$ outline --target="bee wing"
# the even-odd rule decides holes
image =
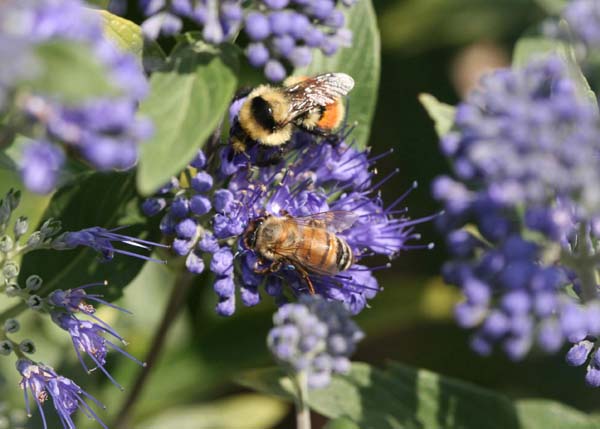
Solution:
[[[299,225],[317,228],[323,228],[333,232],[341,232],[351,227],[356,221],[358,217],[355,213],[349,211],[339,210],[322,212],[300,217],[294,217],[294,219]]]
[[[326,73],[305,79],[284,89],[290,100],[289,115],[285,123],[288,123],[304,113],[318,107],[323,107],[332,103],[337,99],[348,94],[354,86],[354,81],[351,76],[344,73]]]

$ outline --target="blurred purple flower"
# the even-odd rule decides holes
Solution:
[[[522,359],[535,344],[548,353],[558,352],[566,341],[574,344],[566,359],[572,365],[582,365],[589,361],[587,382],[598,386],[597,366],[586,345],[594,343],[600,334],[600,304],[595,276],[600,259],[596,252],[599,233],[593,226],[598,223],[600,211],[600,193],[596,185],[600,180],[600,121],[595,106],[579,96],[565,64],[554,56],[517,70],[499,70],[484,78],[479,88],[457,107],[454,127],[440,142],[441,149],[452,162],[457,180],[444,175],[433,183],[433,195],[445,206],[445,214],[438,219],[438,226],[444,232],[452,259],[443,266],[443,275],[447,283],[458,285],[466,298],[455,308],[456,319],[461,326],[475,330],[471,344],[481,354],[490,354],[498,344],[511,359]]]
[[[365,335],[352,320],[348,311],[343,305],[334,301],[328,301],[318,296],[302,296],[298,303],[284,304],[273,316],[274,327],[270,331],[267,338],[268,346],[277,361],[286,369],[295,374],[302,373],[306,374],[310,388],[321,388],[326,386],[330,383],[332,373],[345,374],[350,370],[350,364],[349,357],[354,353],[356,345]]]
[[[152,131],[149,121],[136,117],[140,99],[145,96],[148,86],[143,70],[132,55],[124,52],[104,36],[101,18],[79,0],[56,1],[52,0],[10,0],[0,5],[0,62],[11,65],[0,72],[0,111],[20,81],[31,76],[37,70],[34,49],[41,43],[64,40],[83,44],[106,68],[107,74],[113,86],[119,91],[119,95],[94,98],[77,103],[66,104],[49,97],[41,91],[21,94],[18,107],[27,118],[27,126],[34,131],[34,142],[24,146],[20,167],[25,185],[34,192],[49,193],[56,185],[56,178],[64,162],[64,154],[59,145],[63,143],[97,170],[128,169],[137,163],[137,145],[149,137]],[[18,47],[21,53],[15,56],[13,46]]]

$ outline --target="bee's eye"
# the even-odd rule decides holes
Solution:
[[[273,117],[273,111],[271,105],[262,97],[258,96],[251,100],[251,109],[252,115],[258,124],[263,128],[271,131],[275,129],[276,125],[275,121]]]

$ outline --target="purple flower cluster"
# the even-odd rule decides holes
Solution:
[[[600,4],[595,0],[575,0],[568,2],[562,14],[568,23],[570,32],[574,35],[576,39],[589,49],[600,49]]]
[[[412,228],[428,218],[412,220],[406,216],[406,210],[396,208],[404,200],[405,194],[386,208],[377,189],[397,171],[375,183],[375,174],[371,168],[378,157],[369,157],[368,151],[358,150],[346,143],[343,132],[328,139],[320,139],[298,130],[293,137],[283,158],[275,166],[254,167],[250,161],[265,156],[261,147],[253,147],[246,153],[236,154],[230,146],[223,148],[208,160],[201,151],[178,180],[174,179],[155,196],[142,205],[147,216],[164,212],[160,225],[161,232],[173,238],[172,250],[186,258],[186,266],[192,273],[202,273],[207,267],[215,276],[214,289],[219,298],[217,313],[230,316],[235,310],[236,285],[239,289],[242,303],[249,307],[260,301],[260,286],[279,302],[284,302],[286,290],[295,295],[308,293],[307,283],[294,266],[284,266],[276,272],[264,270],[255,251],[244,247],[242,237],[250,222],[264,215],[301,217],[329,211],[352,212],[355,220],[351,227],[337,233],[352,249],[355,263],[347,270],[335,276],[310,274],[316,293],[325,297],[343,302],[353,314],[360,312],[379,289],[372,269],[363,264],[362,260],[373,255],[395,256],[402,250],[423,246],[407,244],[420,236]],[[232,116],[236,114],[237,103],[232,106]]]
[[[67,290],[54,290],[49,295],[40,276],[32,274],[23,283],[19,279],[19,260],[22,254],[40,249],[64,250],[82,246],[89,247],[99,253],[104,261],[111,260],[118,253],[151,261],[162,262],[144,255],[117,248],[113,244],[117,242],[149,250],[159,244],[123,235],[97,226],[74,232],[65,232],[59,235],[61,228],[60,222],[50,219],[44,222],[38,230],[27,235],[29,225],[26,217],[19,217],[11,224],[11,219],[20,202],[20,192],[10,190],[0,202],[0,272],[1,292],[5,297],[18,298],[31,310],[49,314],[54,323],[69,333],[77,355],[82,365],[87,372],[97,368],[105,374],[117,387],[122,388],[106,369],[106,359],[109,349],[114,349],[139,364],[144,364],[120,348],[115,342],[125,343],[123,339],[111,326],[97,316],[93,303],[101,304],[123,312],[127,311],[104,300],[101,294],[90,293],[90,288],[105,285],[107,282],[90,284]],[[47,399],[51,399],[65,429],[75,429],[71,416],[79,408],[88,416],[97,420],[105,427],[87,404],[85,399],[90,399],[100,405],[72,381],[56,374],[50,367],[32,362],[23,356],[36,352],[34,343],[29,338],[18,342],[12,338],[20,329],[19,321],[11,318],[1,320],[0,335],[0,355],[15,354],[19,359],[17,367],[23,378],[20,386],[25,390],[27,409],[29,413],[29,393],[37,404],[46,428],[47,426],[42,406]],[[95,368],[90,368],[84,359],[87,355]]]
[[[105,368],[106,358],[109,348],[114,349],[140,365],[144,364],[127,353],[107,338],[112,337],[125,344],[124,339],[112,328],[105,322],[95,315],[95,308],[88,301],[97,302],[111,307],[123,312],[130,313],[124,309],[109,303],[102,299],[102,295],[96,294],[90,294],[86,292],[88,288],[101,285],[96,283],[78,287],[74,289],[64,290],[56,290],[49,295],[47,302],[50,308],[52,320],[60,327],[69,333],[79,360],[85,370],[91,372],[83,358],[82,352],[89,356],[95,367],[100,369],[117,387],[122,388]],[[90,319],[81,319],[76,316],[77,312],[90,317]]]
[[[143,11],[149,18],[143,23],[142,28],[147,36],[154,39],[160,35],[172,35],[180,32],[183,25],[182,18],[188,19],[202,27],[203,40],[216,44],[234,38],[242,28],[249,41],[246,52],[249,61],[252,66],[263,69],[266,77],[273,82],[282,81],[288,74],[287,68],[293,67],[298,68],[307,66],[311,63],[314,50],[318,49],[326,56],[334,55],[341,47],[349,47],[352,42],[352,33],[345,25],[345,15],[334,0],[255,0],[244,13],[242,9],[242,1],[238,0],[202,0],[194,2],[190,0],[140,0]],[[354,0],[340,2],[346,7],[352,7]]]
[[[569,77],[566,64],[552,57],[518,70],[501,70],[488,75],[466,101],[457,107],[453,130],[440,140],[442,151],[452,161],[456,179],[446,176],[437,178],[433,186],[433,196],[445,206],[445,214],[437,220],[445,235],[452,259],[442,268],[445,281],[460,286],[466,299],[456,307],[456,317],[461,326],[475,329],[471,344],[478,353],[489,354],[497,343],[513,359],[522,359],[535,343],[547,352],[557,352],[566,341],[575,344],[568,357],[570,364],[583,364],[590,358],[587,381],[594,386],[600,386],[600,367],[591,355],[591,345],[600,334],[600,304],[595,274],[600,260],[596,253],[599,230],[600,194],[596,185],[600,179],[600,122],[596,108],[577,94],[575,84]]]
[[[247,14],[244,21],[244,30],[250,41],[246,51],[249,62],[255,67],[263,68],[266,78],[275,82],[282,81],[287,75],[286,66],[298,68],[308,66],[312,60],[313,50],[317,49],[327,56],[333,55],[342,47],[350,47],[352,42],[352,33],[346,26],[345,16],[334,0],[260,0],[256,8]],[[342,5],[349,7],[353,2],[345,1]]]
[[[321,388],[327,386],[330,382],[332,373],[345,374],[350,370],[350,362],[348,358],[354,353],[357,342],[363,338],[364,334],[350,317],[348,310],[338,302],[327,301],[317,296],[302,296],[298,303],[284,304],[273,316],[274,326],[269,333],[267,339],[268,346],[277,361],[294,374],[306,373],[309,388]]]
[[[151,123],[136,116],[138,102],[147,92],[147,83],[142,69],[133,56],[123,52],[112,42],[104,37],[101,18],[79,0],[55,1],[11,0],[2,4],[0,16],[0,53],[2,62],[12,65],[0,77],[0,100],[10,95],[11,87],[36,68],[24,66],[34,60],[33,49],[40,44],[51,41],[69,41],[83,44],[106,68],[108,77],[114,87],[120,91],[119,96],[89,99],[77,104],[64,104],[42,93],[24,93],[19,96],[19,108],[25,116],[31,129],[35,131],[33,140],[24,147],[20,163],[23,180],[28,189],[44,194],[55,188],[60,177],[60,172],[65,162],[65,154],[61,144],[69,147],[94,168],[99,170],[126,169],[131,167],[137,162],[137,144],[151,134]],[[30,56],[19,55],[16,62],[11,54],[13,45],[21,47]],[[22,67],[23,75],[19,76]]]
[[[72,418],[72,414],[79,409],[88,417],[97,421],[103,428],[107,429],[107,427],[88,404],[87,400],[92,401],[96,406],[103,408],[102,404],[71,380],[59,375],[49,366],[39,363],[35,363],[27,359],[20,359],[16,365],[17,369],[22,376],[20,386],[23,391],[28,415],[31,415],[31,400],[35,402],[42,418],[44,429],[49,429],[42,406],[50,397],[64,429],[75,429],[75,424]]]
[[[182,18],[186,18],[203,28],[202,36],[207,42],[217,44],[230,39],[236,35],[242,22],[243,16],[241,5],[241,0],[174,0],[170,1],[162,0],[139,0],[145,15],[149,17],[142,25],[143,32],[150,38],[155,39],[161,34],[166,36],[179,33],[183,25]]]

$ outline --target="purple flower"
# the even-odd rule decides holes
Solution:
[[[589,50],[596,50],[600,49],[600,4],[594,0],[573,0],[567,4],[562,14],[569,25],[569,29],[572,35],[574,35],[576,40],[582,42]]]
[[[358,150],[345,142],[344,132],[322,141],[317,141],[314,135],[299,131],[294,135],[284,159],[271,167],[249,168],[247,164],[266,156],[261,147],[251,146],[245,154],[234,154],[228,146],[220,153],[221,165],[212,163],[198,170],[190,186],[171,189],[176,196],[170,199],[164,194],[158,196],[168,202],[161,223],[163,232],[172,237],[175,253],[186,257],[186,265],[191,272],[203,272],[206,264],[216,276],[214,288],[219,300],[216,311],[227,316],[235,310],[235,289],[239,288],[241,301],[244,306],[257,305],[262,287],[279,302],[283,302],[283,286],[297,296],[314,291],[324,297],[342,302],[354,314],[359,313],[380,289],[373,272],[380,268],[388,268],[389,264],[373,268],[364,264],[363,259],[375,255],[393,258],[404,250],[432,247],[411,243],[421,238],[414,230],[417,224],[427,221],[430,217],[412,220],[406,216],[406,210],[400,207],[408,192],[385,207],[378,189],[398,171],[376,181],[372,167],[378,157],[369,158],[368,151]],[[243,237],[252,223],[262,216],[291,216],[295,218],[311,216],[324,212],[345,213],[346,219],[334,234],[349,247],[353,257],[352,263],[341,272],[328,275],[309,266],[307,275],[303,274],[301,265],[290,260],[270,266],[273,261],[262,261],[255,248],[245,248]],[[181,201],[189,201],[190,211],[181,209]],[[184,212],[184,220],[173,221]],[[195,226],[187,232],[187,224]]]
[[[106,361],[106,357],[109,347],[119,352],[140,365],[144,364],[124,351],[118,346],[104,336],[107,334],[124,343],[124,339],[104,322],[98,323],[79,319],[72,314],[67,313],[53,312],[52,319],[56,324],[69,333],[79,360],[86,371],[90,371],[82,356],[82,352],[88,355],[94,364],[95,368],[99,368],[117,387],[122,388],[105,368]]]
[[[348,311],[340,303],[329,301],[317,296],[302,296],[298,303],[282,305],[273,317],[274,326],[269,333],[267,339],[268,346],[275,358],[284,368],[293,373],[306,373],[309,387],[314,388],[322,388],[329,384],[332,373],[347,373],[350,369],[349,358],[353,353],[357,344],[365,335],[351,319]]]
[[[182,27],[182,18],[186,18],[203,27],[203,39],[209,43],[218,44],[231,39],[237,32],[242,22],[243,16],[240,0],[201,0],[193,2],[189,0],[177,0],[170,2],[146,0],[140,0],[139,2],[144,14],[148,17],[142,25],[142,29],[147,37],[155,39],[160,35],[169,36],[179,33]]]
[[[51,247],[58,250],[71,249],[80,246],[84,246],[89,247],[99,253],[102,259],[107,261],[113,259],[115,253],[122,254],[154,262],[165,263],[165,261],[160,260],[134,252],[113,247],[113,242],[120,242],[135,247],[151,251],[153,247],[169,247],[158,243],[152,242],[116,233],[121,227],[110,230],[100,227],[91,227],[79,231],[63,233],[51,242]]]
[[[288,74],[287,70],[293,67],[303,67],[309,65],[312,60],[313,49],[320,49],[324,55],[333,55],[342,47],[351,46],[351,31],[344,27],[345,21],[343,13],[332,0],[309,1],[260,0],[260,12],[251,12],[245,17],[243,30],[251,41],[246,51],[250,64],[258,68],[262,68],[268,80],[275,82],[283,81]],[[349,2],[344,2],[343,7],[349,7],[353,5]]]
[[[56,186],[58,179],[59,173],[65,161],[65,155],[61,148],[46,141],[35,141],[26,145],[23,150],[21,164],[21,174],[24,185],[30,190],[37,193],[46,194],[53,190]]]
[[[251,65],[257,68],[262,68],[267,78],[275,83],[284,80],[291,68],[308,66],[312,60],[313,50],[318,49],[326,55],[333,55],[342,47],[352,46],[351,31],[347,29],[343,12],[333,0],[305,1],[273,0],[261,0],[256,2],[244,16],[242,9],[242,2],[238,0],[201,0],[194,2],[187,0],[180,0],[171,2],[161,1],[140,0],[140,5],[148,18],[142,25],[145,35],[154,39],[161,35],[169,36],[178,33],[182,26],[181,18],[189,19],[202,28],[203,39],[209,43],[218,44],[234,37],[241,28],[250,42],[246,49],[246,54]],[[342,7],[351,7],[354,1],[344,1]]]
[[[42,364],[38,364],[26,359],[19,359],[16,365],[18,370],[22,377],[19,385],[24,392],[27,414],[31,415],[31,398],[36,403],[41,415],[44,429],[48,429],[43,407],[45,401],[50,397],[64,429],[72,429],[76,427],[71,415],[79,409],[88,417],[97,421],[103,428],[107,429],[107,427],[87,403],[86,399],[92,401],[99,407],[104,408],[96,399],[84,391],[70,379],[60,376],[50,367]]]
[[[598,231],[594,227],[600,214],[600,193],[595,185],[600,179],[600,120],[595,107],[577,93],[565,65],[555,56],[517,70],[499,70],[485,77],[476,91],[456,109],[454,127],[440,142],[442,150],[453,163],[455,179],[444,175],[434,182],[433,194],[445,207],[445,214],[436,221],[445,235],[451,258],[442,269],[446,282],[460,286],[466,299],[456,307],[456,315],[460,325],[474,330],[472,346],[478,353],[489,355],[496,344],[513,360],[521,359],[536,345],[546,352],[555,354],[565,342],[574,344],[567,355],[567,363],[578,366],[588,363],[586,381],[593,385],[600,384],[593,350],[600,332],[598,312],[599,300],[596,274],[600,258],[597,253]]]

